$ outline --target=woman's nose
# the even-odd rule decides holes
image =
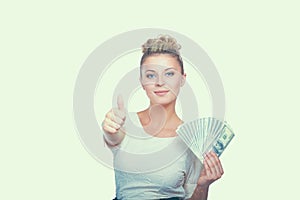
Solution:
[[[164,77],[158,76],[156,81],[156,85],[159,86],[161,86],[165,84],[165,82],[163,78]]]

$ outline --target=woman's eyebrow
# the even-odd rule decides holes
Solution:
[[[157,71],[150,69],[148,69],[144,72],[148,72],[148,71],[152,72],[156,72]]]
[[[163,71],[172,70],[176,70],[176,71],[178,70],[174,67],[169,67],[165,69],[163,69]],[[152,72],[157,72],[157,70],[153,69],[148,69],[146,70],[144,71],[147,72],[149,71]]]
[[[173,67],[170,67],[166,69],[163,71],[171,70],[169,69],[177,70]]]
[[[170,67],[166,69],[163,71],[173,70],[177,72],[179,72],[178,69],[177,69],[174,67]]]

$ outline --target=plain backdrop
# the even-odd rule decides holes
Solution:
[[[300,67],[299,54],[300,50],[299,5],[296,1],[257,1],[178,1],[139,1],[135,0],[111,1],[31,1],[13,1],[0,3],[0,68],[1,102],[0,106],[1,126],[0,153],[1,157],[0,172],[0,199],[10,200],[25,199],[39,200],[56,199],[112,199],[114,195],[114,178],[113,171],[96,161],[83,147],[77,133],[73,117],[73,90],[77,75],[83,63],[91,52],[103,42],[120,33],[140,28],[160,28],[169,29],[187,36],[199,44],[207,53],[215,64],[223,82],[226,98],[226,118],[234,128],[237,135],[221,158],[225,172],[224,176],[210,187],[209,200],[228,199],[234,200],[273,199],[299,199],[298,184],[300,166],[298,157],[299,127],[299,79]],[[103,117],[104,110],[99,110],[99,118]]]

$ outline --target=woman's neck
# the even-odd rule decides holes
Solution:
[[[167,104],[163,105],[159,104],[149,105],[151,106],[147,109],[153,111],[153,112],[157,112],[156,113],[161,115],[161,117],[164,117],[166,121],[168,121],[175,117],[178,118],[177,114],[176,113],[175,106],[175,102],[174,102]]]
[[[176,130],[177,126],[181,124],[182,122],[181,120],[176,113],[175,108],[175,103],[171,104],[171,103],[167,105],[154,104],[156,105],[151,105],[145,110],[138,113],[140,118],[140,120],[145,130],[149,133],[153,135],[155,135],[163,131],[164,133],[168,131],[168,130],[173,132]]]

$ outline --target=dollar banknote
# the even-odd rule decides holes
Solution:
[[[229,144],[235,135],[230,127],[226,121],[215,119],[217,118],[208,117],[206,118],[199,118],[183,124],[179,127],[176,131],[179,136],[188,147],[196,156],[202,163],[204,158],[204,157],[207,152],[214,151],[219,157],[225,149]]]
[[[206,152],[210,151],[214,151],[217,155],[218,156],[220,156],[229,144],[235,135],[230,127],[226,126],[225,125],[222,129],[220,134],[210,146]]]

